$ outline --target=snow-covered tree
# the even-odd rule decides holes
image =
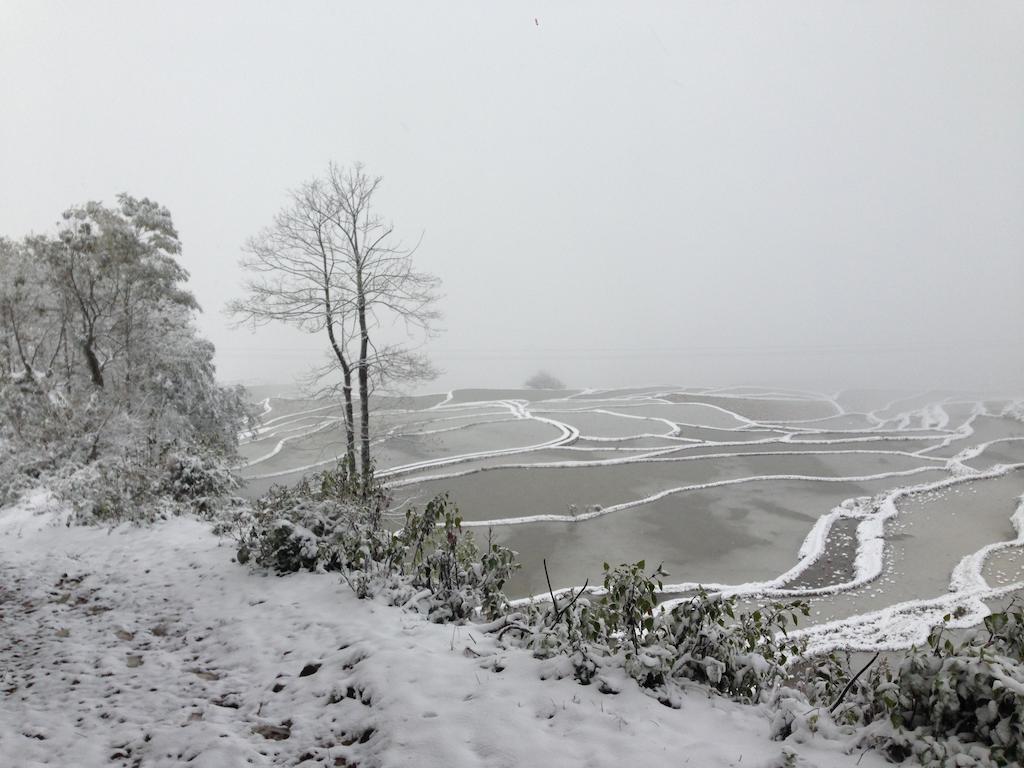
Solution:
[[[198,335],[193,320],[199,306],[185,285],[188,275],[178,261],[180,244],[168,210],[153,201],[121,195],[115,208],[92,202],[65,211],[56,236],[34,236],[19,243],[0,239],[0,470],[7,486],[21,485],[48,472],[73,476],[80,470],[103,490],[121,487],[120,501],[139,501],[172,486],[185,461],[194,480],[196,461],[222,475],[235,452],[238,433],[252,416],[240,390],[221,387],[215,379],[212,345]]]

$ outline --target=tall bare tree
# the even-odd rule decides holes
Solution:
[[[369,489],[373,473],[370,420],[370,397],[374,386],[433,377],[434,370],[416,348],[405,343],[383,343],[378,334],[387,322],[401,324],[408,337],[431,335],[439,315],[436,309],[438,279],[414,268],[412,257],[416,248],[406,248],[394,235],[394,226],[379,217],[371,204],[382,179],[368,176],[358,163],[348,170],[331,163],[324,177],[307,182],[292,193],[289,204],[276,215],[272,225],[247,243],[242,264],[253,276],[245,282],[246,297],[229,303],[228,310],[244,321],[260,324],[278,319],[312,332],[324,332],[341,375],[346,427],[346,463],[354,475],[356,469],[353,376],[359,389],[359,469],[365,491]]]
[[[370,385],[373,378],[383,384],[400,376],[407,378],[423,378],[433,374],[426,361],[412,350],[399,345],[376,346],[372,337],[386,319],[402,323],[407,331],[417,331],[430,336],[440,315],[436,308],[438,279],[432,275],[417,271],[411,261],[416,248],[406,248],[394,235],[394,226],[377,215],[373,207],[373,198],[383,179],[367,175],[362,165],[358,163],[348,170],[333,164],[329,166],[327,178],[336,206],[330,211],[331,219],[344,239],[348,278],[354,294],[357,326],[359,338],[357,363],[361,412],[360,429],[362,476],[366,489],[374,473],[370,445]]]
[[[289,203],[275,215],[273,224],[248,241],[244,247],[245,255],[239,264],[253,276],[244,281],[245,298],[230,301],[226,309],[242,322],[249,322],[255,326],[278,320],[313,333],[325,332],[336,364],[341,371],[346,441],[346,464],[353,475],[356,470],[356,456],[352,378],[352,368],[347,351],[348,329],[355,310],[344,268],[346,261],[328,211],[335,207],[329,188],[321,180],[311,180],[292,192]]]

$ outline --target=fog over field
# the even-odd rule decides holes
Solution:
[[[121,768],[647,766],[783,768],[1013,766],[1024,762],[1024,2],[939,0],[482,3],[195,0],[0,0],[0,768],[58,765]]]
[[[241,243],[268,223],[289,189],[321,172],[327,160],[362,161],[384,180],[378,207],[410,244],[422,239],[417,262],[444,281],[444,332],[426,348],[445,373],[436,386],[515,386],[540,366],[577,386],[630,386],[638,383],[949,387],[990,390],[1015,387],[1024,377],[1020,340],[1024,275],[1024,51],[1019,44],[1024,8],[1013,2],[986,3],[984,14],[963,2],[703,4],[505,6],[305,3],[300,11],[288,5],[157,3],[52,4],[7,0],[0,9],[0,104],[0,232],[45,231],[65,205],[126,191],[155,198],[172,210],[223,379],[283,382],[323,359],[318,342],[290,329],[232,330],[220,310],[242,278],[236,266]]]

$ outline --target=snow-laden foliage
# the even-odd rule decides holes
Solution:
[[[242,507],[229,513],[219,525],[220,532],[230,534],[238,543],[237,558],[240,563],[252,562],[281,574],[302,570],[319,571],[335,571],[379,561],[390,538],[371,517],[379,521],[380,512],[386,501],[379,488],[368,498],[363,498],[358,480],[350,471],[346,463],[337,468],[309,476],[293,487],[276,486],[256,501],[254,507]],[[359,548],[348,546],[353,541],[359,541]]]
[[[470,532],[463,530],[457,508],[444,494],[430,501],[423,510],[409,509],[400,528],[393,529],[384,524],[389,497],[378,483],[367,496],[361,479],[344,461],[334,469],[313,475],[291,488],[276,487],[255,503],[255,508],[234,511],[221,526],[222,531],[234,535],[238,543],[237,559],[285,574],[301,570],[340,572],[359,597],[381,594],[394,603],[418,610],[437,622],[465,620],[479,610],[486,617],[497,617],[508,605],[501,589],[517,566],[512,551],[489,542],[485,551],[480,552]]]
[[[233,486],[228,469],[235,453],[238,434],[252,417],[241,388],[225,388],[216,383],[212,344],[198,336],[193,320],[198,305],[184,286],[188,273],[179,265],[180,244],[167,209],[149,200],[122,195],[113,209],[93,202],[66,210],[56,236],[35,236],[18,243],[0,239],[0,497],[7,502],[48,475],[54,488],[73,503],[81,520],[148,518],[180,504],[207,510]]]
[[[660,566],[647,576],[644,561],[612,568],[605,564],[603,588],[598,594],[576,593],[561,605],[553,594],[551,603],[532,604],[508,626],[515,637],[538,656],[547,658],[562,654],[569,656],[574,677],[586,684],[597,678],[603,687],[608,685],[602,671],[621,667],[643,687],[656,690],[666,704],[676,703],[673,681],[694,680],[736,700],[754,701],[784,678],[787,657],[802,652],[801,645],[786,640],[786,628],[808,612],[805,602],[777,603],[749,612],[737,612],[736,599],[700,591],[668,611],[658,606],[657,592],[665,575]]]
[[[848,655],[834,653],[806,665],[800,687],[816,707],[810,712],[796,713],[789,722],[816,729],[829,709],[836,724],[858,729],[861,745],[875,747],[893,761],[909,759],[926,766],[1017,766],[1024,758],[1024,610],[1012,608],[987,616],[982,626],[956,641],[944,624],[933,629],[924,648],[914,648],[891,662],[883,659],[858,677]]]

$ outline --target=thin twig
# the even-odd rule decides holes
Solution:
[[[862,667],[846,685],[835,702],[829,710],[830,714],[834,712],[844,699],[858,679],[877,659],[880,655],[880,650]]]
[[[874,745],[868,745],[862,752],[856,764],[859,766],[861,761],[866,753],[870,750],[874,749]]]
[[[502,627],[496,636],[496,640],[500,640],[508,630],[517,630],[528,635],[533,631],[528,627],[518,623],[509,623]]]
[[[558,607],[557,601],[554,594],[546,562],[546,557],[542,561],[544,571],[552,603],[556,616],[556,621],[557,623],[557,618],[560,614]]]
[[[560,610],[556,616],[555,623],[559,621],[563,613],[569,610],[582,594],[587,590],[589,583],[589,578],[586,579],[584,584],[579,591],[574,594],[570,589],[571,598],[567,604]]]

